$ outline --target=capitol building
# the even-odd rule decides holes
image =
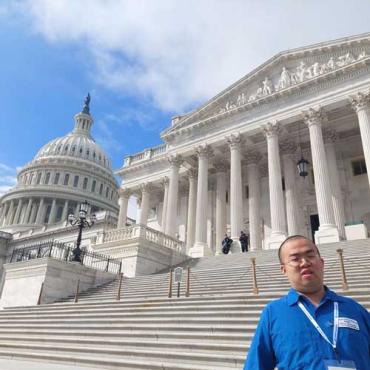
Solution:
[[[53,140],[40,149],[35,158],[18,172],[16,186],[0,198],[0,228],[10,250],[48,239],[74,241],[75,231],[67,225],[67,215],[78,213],[80,203],[85,199],[91,206],[91,212],[101,215],[100,220],[85,235],[83,242],[89,249],[121,259],[130,276],[154,272],[185,258],[221,254],[221,244],[226,232],[234,241],[231,253],[240,253],[238,241],[241,230],[250,235],[250,250],[274,249],[289,235],[302,234],[322,245],[338,241],[367,238],[370,225],[369,167],[370,160],[370,35],[366,34],[281,52],[193,111],[172,118],[170,126],[160,134],[163,144],[126,157],[122,166],[114,172],[123,180],[119,187],[116,183],[109,158],[94,140],[90,132],[93,120],[89,110],[90,96],[86,99],[82,112],[76,115],[74,129],[64,137]],[[134,222],[126,216],[131,196],[137,200],[137,213]]]

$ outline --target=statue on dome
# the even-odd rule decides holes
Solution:
[[[82,113],[86,114],[90,114],[90,108],[89,106],[91,98],[89,92],[84,100],[84,105],[82,111]]]

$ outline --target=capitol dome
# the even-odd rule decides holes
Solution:
[[[0,227],[7,229],[20,229],[28,228],[32,225],[37,226],[65,221],[69,213],[77,213],[80,203],[85,200],[90,203],[92,212],[96,212],[105,210],[118,214],[118,187],[111,168],[111,162],[105,153],[95,141],[90,132],[93,123],[93,119],[89,111],[90,96],[88,94],[82,112],[75,115],[75,126],[73,130],[63,137],[57,138],[44,145],[38,152],[32,161],[25,165],[19,172],[17,176],[17,185],[4,195],[0,200]]]

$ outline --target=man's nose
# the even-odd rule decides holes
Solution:
[[[311,262],[308,257],[306,257],[302,256],[301,258],[300,256],[300,265],[302,266],[311,265]]]

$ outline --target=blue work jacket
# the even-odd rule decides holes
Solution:
[[[345,318],[356,320],[359,330],[350,327],[346,324],[339,324],[337,347],[340,360],[354,360],[357,370],[370,370],[370,314],[366,309],[352,299],[341,296],[326,288],[326,294],[316,308],[309,300],[292,289],[289,291],[288,295],[268,304],[263,311],[248,354],[244,370],[272,370],[276,367],[280,370],[325,370],[323,359],[336,359],[332,345],[326,342],[300,308],[297,303],[301,301],[324,332],[329,340],[333,341],[334,301],[338,302],[339,310],[339,318]]]

